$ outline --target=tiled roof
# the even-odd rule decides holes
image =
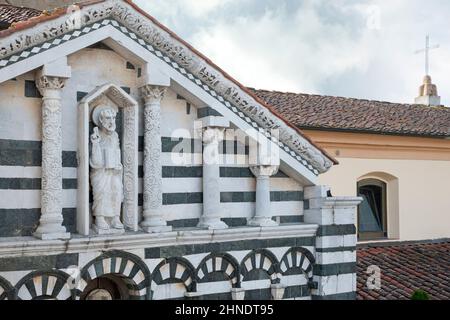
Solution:
[[[359,247],[357,251],[357,299],[362,300],[405,300],[410,299],[414,291],[421,289],[428,293],[430,299],[443,300],[450,300],[450,240],[445,242],[424,244],[416,243],[383,246],[383,245],[364,247]],[[369,290],[366,285],[369,274],[366,273],[367,269],[371,264],[381,268],[381,290]]]
[[[312,129],[357,131],[371,133],[445,137],[450,137],[450,108],[442,106],[432,107],[421,105],[402,104],[349,98],[279,92],[275,91],[257,90],[251,89],[257,96],[271,105],[287,120],[302,129]]]
[[[16,22],[25,21],[31,18],[41,15],[43,13],[40,11],[35,9],[23,7],[19,7],[5,4],[0,4],[0,23],[1,25],[0,29],[4,29],[8,28],[11,24]]]

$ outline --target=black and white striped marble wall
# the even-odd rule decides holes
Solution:
[[[0,85],[0,216],[2,220],[0,227],[0,237],[30,236],[37,227],[40,215],[41,157],[41,97],[35,86],[35,73],[31,72]],[[181,140],[176,138],[186,138],[188,132],[193,133],[193,122],[211,112],[203,108],[197,109],[170,89],[162,103],[162,117],[163,207],[164,215],[170,225],[176,228],[196,226],[202,211],[202,145],[192,137]],[[76,232],[77,180],[77,105],[86,93],[92,91],[96,86],[112,81],[118,84],[138,100],[137,77],[139,70],[114,52],[104,47],[84,49],[68,58],[72,69],[72,76],[67,82],[63,92],[63,206],[64,224],[70,233]],[[221,200],[225,214],[224,219],[230,226],[243,226],[254,213],[255,197],[255,180],[248,167],[248,147],[241,141],[228,140],[222,145],[223,162],[220,169],[221,181]],[[302,222],[303,210],[303,187],[280,171],[271,181],[272,210],[275,219],[282,223]],[[173,152],[179,149],[180,143],[193,145],[192,149],[182,154],[183,161],[175,163],[181,155]],[[143,122],[140,126],[140,177],[142,177]],[[142,192],[142,178],[139,185]],[[142,207],[142,193],[140,203]]]
[[[284,288],[283,299],[296,299],[307,300],[311,299],[311,291],[316,285],[313,279],[313,269],[315,261],[314,237],[295,237],[282,239],[260,239],[219,243],[206,243],[191,245],[162,247],[125,251],[113,250],[101,252],[62,254],[54,256],[40,256],[0,258],[0,299],[19,299],[23,300],[42,299],[73,300],[82,298],[89,281],[113,274],[123,281],[127,289],[126,299],[157,300],[170,299],[219,300],[237,299],[233,294],[233,290],[240,290],[243,294],[241,298],[247,300],[273,300],[272,285],[281,284]],[[79,273],[74,277],[73,266],[78,266]]]

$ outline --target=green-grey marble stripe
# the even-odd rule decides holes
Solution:
[[[352,235],[356,234],[356,226],[353,224],[349,224],[345,225],[325,225],[319,226],[318,233],[317,231],[317,236],[323,237],[324,236],[329,236],[348,235]]]
[[[313,274],[317,276],[327,276],[345,274],[351,274],[356,273],[357,265],[356,267],[356,262],[351,262],[347,263],[342,263],[330,264],[320,265],[318,264],[314,265],[313,270]]]
[[[41,213],[41,209],[0,209],[0,221],[2,222],[0,225],[0,237],[18,237],[31,236],[38,226]],[[76,232],[76,208],[67,208],[63,209],[63,224],[66,228],[68,232]]]
[[[315,246],[315,237],[300,237],[298,238],[283,238],[246,240],[225,242],[220,242],[200,244],[173,246],[149,248],[145,249],[145,259],[154,259],[174,257],[179,257],[188,255],[215,252],[223,252],[258,249],[284,247],[294,247]]]
[[[0,178],[0,190],[41,190],[41,178]],[[68,190],[72,190],[77,189],[77,179],[63,179],[62,184],[63,189]]]

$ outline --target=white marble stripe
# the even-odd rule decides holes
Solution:
[[[165,166],[197,166],[202,165],[203,160],[202,159],[202,154],[182,153],[184,154],[168,153],[162,153],[161,156],[162,165]]]
[[[221,269],[222,262],[222,258],[220,257],[216,257],[215,260],[215,271],[220,271]]]
[[[35,288],[36,296],[39,297],[43,295],[42,288],[43,290],[43,285],[42,280],[43,282],[43,277],[41,276],[37,276],[32,279]]]
[[[162,158],[161,158],[163,166],[198,166],[202,165],[203,161],[201,153],[196,154],[190,153],[185,153],[181,154],[175,153],[162,153]],[[235,166],[244,167],[249,165],[249,160],[248,156],[244,155],[235,155],[229,154],[225,155],[221,154],[219,157],[219,165],[224,166]]]
[[[42,171],[41,167],[33,167],[11,166],[0,166],[0,178],[21,178],[34,179],[38,179],[42,177]],[[77,168],[63,168],[63,179],[77,179]]]
[[[163,178],[163,193],[189,193],[202,192],[202,178]],[[255,192],[256,183],[254,178],[220,178],[220,192]],[[271,191],[279,192],[288,191],[301,191],[302,189],[292,184],[290,179],[278,178],[272,180],[274,185],[271,189]],[[142,179],[139,179],[139,184],[142,185]],[[142,192],[142,186],[140,186],[140,192]]]
[[[97,278],[97,274],[95,269],[95,265],[93,264],[88,268],[88,272],[90,276],[91,281],[92,280]]]
[[[190,276],[184,283],[186,287],[189,287],[192,282],[192,278]]]
[[[164,284],[158,286],[152,287],[153,292],[154,290],[153,296],[153,300],[162,300],[178,298],[184,298],[184,295],[186,291],[184,287],[185,286],[180,287],[180,284]]]
[[[133,277],[133,281],[137,284],[138,284],[142,283],[145,279],[145,276],[143,272],[141,271],[143,270],[139,270],[137,274]]]
[[[357,241],[357,236],[355,235],[348,235],[340,236],[342,235],[338,236],[329,236],[317,237],[316,239],[316,243],[318,248],[325,248],[348,247],[353,247],[356,245]]]
[[[226,293],[231,292],[232,284],[230,281],[215,281],[217,282],[199,283],[197,285],[197,292],[201,293],[203,295]]]
[[[128,260],[125,268],[123,272],[123,275],[128,276],[129,276],[135,264],[131,261],[129,259],[129,262]]]
[[[311,296],[307,296],[303,297],[298,297],[294,298],[282,299],[288,301],[306,300],[310,300],[312,299]]]
[[[264,279],[262,280],[243,281],[241,284],[241,286],[246,290],[250,290],[263,289],[270,288],[271,286],[271,281],[268,279]]]
[[[232,264],[229,264],[225,272],[228,276],[231,276],[232,272],[233,274],[234,269]]]
[[[168,221],[184,219],[197,219],[201,216],[203,208],[202,204],[197,203],[195,204],[185,204],[163,205],[161,211],[165,219]],[[247,202],[245,203],[222,203],[223,211],[223,218],[250,218],[254,216],[255,204],[253,203]],[[292,216],[303,215],[303,202],[272,202],[271,207],[272,212],[276,212],[277,216]],[[184,212],[181,217],[180,212]]]
[[[109,259],[105,259],[101,262],[103,262],[103,267],[104,275],[107,275],[111,273],[111,265],[112,261],[110,257]]]
[[[66,300],[71,297],[71,291],[68,286],[69,285],[65,284],[59,293],[57,297],[58,300]]]
[[[122,261],[122,258],[118,257],[117,256],[115,260],[114,273],[119,273]]]
[[[209,273],[213,272],[213,268],[212,259],[209,259],[206,263],[207,270]]]
[[[287,255],[287,264],[288,268],[289,268],[293,267],[292,254],[293,253]]]
[[[169,279],[170,277],[170,265],[168,263],[164,264],[160,269],[160,273],[161,273],[162,280]]]
[[[245,262],[245,264],[244,264],[247,270],[247,271],[251,271],[253,269],[252,265],[251,258],[248,258]]]
[[[303,274],[291,275],[285,275],[281,277],[281,279],[280,283],[286,286],[302,285],[306,285],[308,282],[308,278],[302,273]]]
[[[305,258],[304,260],[301,268],[303,269],[301,270],[307,270],[310,264],[309,260]]]
[[[77,288],[75,289],[77,289],[82,292],[83,292],[86,287],[87,287],[87,283],[84,279],[80,279],[79,283],[78,281]]]
[[[265,270],[269,270],[272,264],[269,258],[265,257],[264,260],[262,268]]]
[[[259,253],[258,252],[255,256],[255,268],[261,268],[261,267],[263,263],[262,261],[261,263],[261,254]]]
[[[327,264],[342,263],[355,262],[356,260],[356,251],[343,251],[339,252],[318,252],[316,255],[316,260],[318,264]]]
[[[167,221],[185,219],[196,219],[200,217],[202,213],[202,204],[179,204],[175,205],[163,205],[161,211],[164,217]],[[180,213],[181,212],[184,214],[180,215]]]
[[[184,272],[185,272],[186,268],[182,265],[178,264],[176,268],[176,272],[175,277],[177,279],[181,279]]]
[[[0,190],[0,209],[36,209],[41,208],[41,190]],[[77,208],[77,190],[63,190],[63,200],[62,202],[63,208]]]
[[[203,178],[163,178],[163,193],[193,193],[202,192],[203,189],[202,184]]]
[[[32,297],[29,291],[24,284],[20,289],[18,293],[18,297],[23,300],[32,300]]]

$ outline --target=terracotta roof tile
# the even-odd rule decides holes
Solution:
[[[415,291],[421,289],[428,293],[431,299],[440,300],[446,300],[450,299],[450,241],[424,244],[416,243],[382,246],[376,247],[375,243],[368,247],[364,246],[357,249],[357,300],[399,300],[409,300]],[[369,290],[366,284],[369,274],[365,273],[370,265],[375,265],[381,268],[381,290]]]
[[[278,92],[272,91],[251,89],[257,96],[272,106],[290,122],[302,129],[315,129],[355,131],[390,134],[446,137],[450,137],[450,108],[442,106],[430,107],[422,105],[403,104],[338,97]]]
[[[40,11],[35,9],[23,7],[19,7],[5,4],[0,4],[0,21],[1,25],[0,29],[4,29],[8,28],[11,24],[27,20],[34,17],[40,16],[43,13]]]

